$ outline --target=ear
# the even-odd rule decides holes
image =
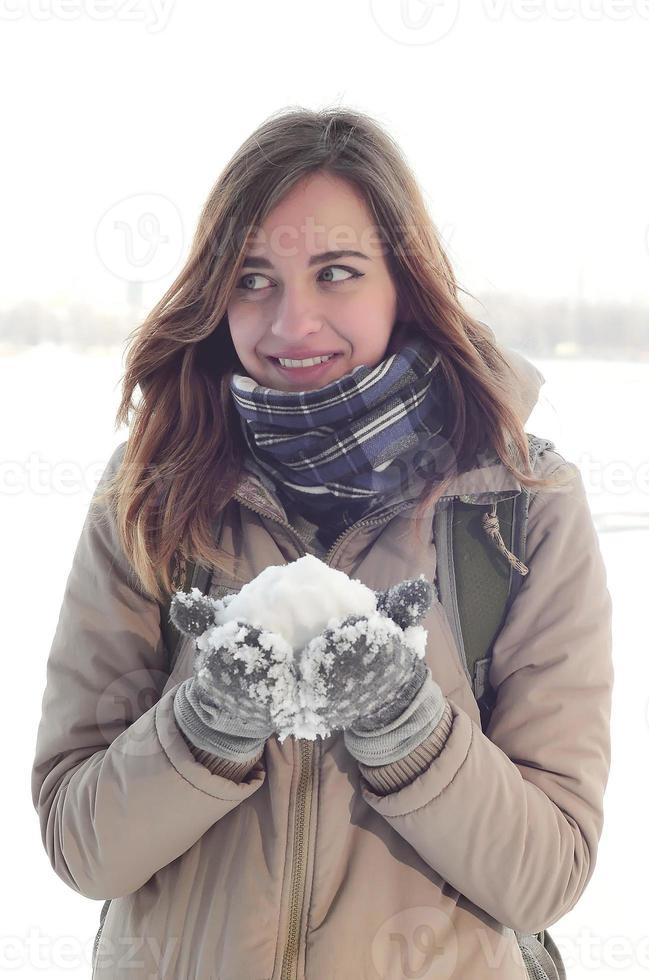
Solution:
[[[433,587],[423,574],[416,579],[405,580],[385,591],[377,592],[377,609],[395,622],[403,629],[420,623],[431,606],[433,595]]]
[[[173,597],[170,605],[169,618],[179,631],[187,635],[198,636],[217,623],[217,606],[211,597],[203,595],[198,588],[194,587],[189,593],[178,591]]]

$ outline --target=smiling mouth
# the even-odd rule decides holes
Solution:
[[[313,365],[306,365],[302,364],[294,365],[282,365],[279,358],[268,354],[268,359],[284,370],[308,370],[317,367],[321,367],[329,363],[338,357],[343,355],[338,352],[333,352],[325,361],[321,361]],[[284,360],[292,360],[289,358],[284,358]],[[309,360],[308,359],[300,359],[302,360]]]

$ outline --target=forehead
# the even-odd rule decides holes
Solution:
[[[307,261],[313,255],[329,251],[356,250],[373,259],[385,253],[378,235],[378,229],[363,198],[353,186],[343,179],[330,175],[316,174],[297,183],[270,212],[249,238],[245,256],[265,256],[274,261],[297,259]]]

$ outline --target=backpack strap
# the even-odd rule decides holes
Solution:
[[[456,499],[452,504],[451,526],[452,530],[452,551],[458,614],[465,660],[472,686],[480,711],[484,731],[495,699],[488,677],[492,646],[505,618],[513,577],[522,577],[485,535],[482,520],[485,510],[483,506]],[[512,534],[516,496],[496,502],[496,511],[503,541],[509,550],[513,550]]]
[[[483,732],[487,728],[497,696],[489,681],[489,670],[494,643],[522,583],[524,573],[519,570],[525,558],[527,523],[530,493],[524,486],[520,491],[487,505],[478,502],[471,496],[443,498],[434,517],[434,532],[437,554],[437,575],[438,591],[470,684],[479,707]],[[488,512],[497,516],[503,545],[518,561],[510,562],[500,548],[496,548],[485,532],[483,517]],[[528,434],[529,458],[533,470],[539,457],[547,448],[554,448],[554,442]]]

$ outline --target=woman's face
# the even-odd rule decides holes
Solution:
[[[373,367],[385,357],[397,315],[397,293],[384,257],[382,245],[368,209],[350,184],[334,176],[317,173],[304,179],[290,191],[265,220],[254,239],[228,303],[227,312],[232,340],[245,372],[263,386],[285,391],[315,390],[347,374],[358,365]],[[276,356],[301,359],[334,352],[335,356],[314,368],[282,368]],[[323,253],[352,250],[363,255],[323,255]]]

